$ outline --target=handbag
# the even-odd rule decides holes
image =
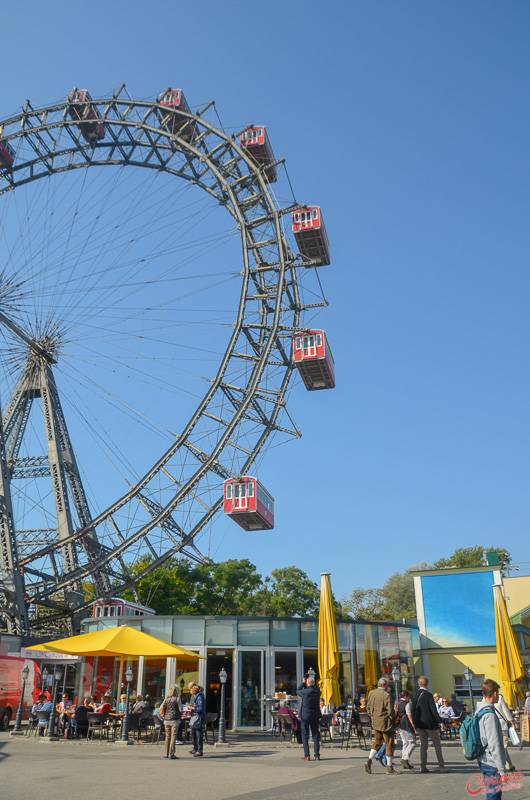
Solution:
[[[523,745],[521,740],[518,734],[513,725],[511,725],[508,730],[508,733],[511,741],[514,746],[522,749]]]
[[[202,724],[202,719],[198,714],[194,714],[190,717],[189,722],[189,727],[191,727],[197,729],[201,728]]]
[[[160,708],[158,712],[158,715],[163,718],[165,717],[166,708],[164,703]]]

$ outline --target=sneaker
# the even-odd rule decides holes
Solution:
[[[439,767],[438,771],[441,773],[450,773],[451,771],[451,769],[445,766],[441,767]]]
[[[170,758],[172,760],[178,760],[178,756],[177,758],[176,755],[171,755]]]
[[[203,757],[203,754],[198,752],[195,752],[193,756],[194,757]]]
[[[365,771],[369,774],[371,774],[371,761],[369,758],[364,764]]]
[[[421,767],[420,770],[421,773],[428,773],[431,771],[426,767]]]
[[[310,761],[310,757],[305,757],[305,756],[301,758],[301,760],[308,761]]]
[[[183,745],[184,743],[184,742],[180,740],[176,740],[175,743],[177,745]]]
[[[409,764],[408,760],[401,759],[401,765],[402,769],[408,770],[412,769],[411,765]]]
[[[387,766],[386,770],[386,774],[393,775],[399,775],[403,773],[399,772],[401,771],[395,770],[393,766]]]
[[[321,756],[316,756],[315,755],[314,760],[319,761],[321,760],[320,757]]]

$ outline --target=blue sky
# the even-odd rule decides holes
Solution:
[[[388,575],[423,560],[431,562],[459,547],[478,544],[507,546],[524,574],[528,569],[528,374],[529,212],[528,97],[530,7],[523,1],[367,2],[204,2],[200,4],[96,2],[84,6],[50,0],[44,22],[41,4],[32,1],[10,8],[9,35],[3,37],[4,78],[1,95],[0,118],[16,113],[27,96],[38,106],[64,99],[73,85],[89,88],[93,96],[107,96],[124,81],[134,98],[152,97],[169,85],[182,87],[193,109],[213,99],[225,128],[238,129],[251,122],[266,124],[276,157],[285,157],[297,200],[322,206],[331,245],[332,264],[319,272],[330,306],[317,320],[329,337],[336,363],[337,389],[309,394],[298,384],[289,405],[304,438],[271,451],[260,466],[260,478],[276,499],[275,531],[247,534],[225,519],[217,519],[212,534],[215,558],[249,558],[263,575],[278,566],[296,564],[318,582],[320,571],[331,571],[333,589],[339,597],[356,586],[380,586]]]

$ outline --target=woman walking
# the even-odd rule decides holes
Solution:
[[[164,758],[176,759],[175,751],[176,735],[182,712],[180,696],[180,689],[176,686],[172,686],[169,691],[160,709],[159,715],[163,717],[165,730],[165,753]]]

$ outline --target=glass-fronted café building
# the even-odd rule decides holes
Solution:
[[[318,619],[182,616],[149,616],[124,620],[115,618],[91,618],[83,622],[83,634],[124,623],[148,634],[195,652],[203,657],[194,665],[180,665],[176,659],[129,658],[125,664],[133,669],[133,686],[137,694],[149,694],[153,700],[161,700],[172,684],[177,683],[186,695],[188,682],[195,679],[205,690],[207,711],[217,712],[220,688],[219,671],[224,667],[228,675],[226,686],[226,710],[228,726],[234,729],[265,729],[270,727],[270,705],[263,700],[278,693],[295,696],[303,676],[311,667],[318,677]],[[419,633],[417,626],[396,623],[341,621],[336,624],[340,657],[340,682],[342,701],[365,695],[383,674],[391,679],[396,666],[400,674],[400,688],[414,689],[414,668],[421,655]],[[116,697],[120,662],[116,657],[84,658],[78,669],[76,691],[79,696],[95,693],[100,696],[109,690]]]

